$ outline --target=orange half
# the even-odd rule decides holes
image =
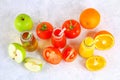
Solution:
[[[102,69],[104,66],[105,68],[106,62],[106,61],[104,57],[100,56],[93,56],[89,58],[88,58],[86,62],[86,68],[91,71],[96,71]]]
[[[95,47],[100,50],[106,50],[111,48],[114,44],[114,39],[113,35],[109,32],[104,30],[105,31],[100,31],[96,34],[95,39]]]

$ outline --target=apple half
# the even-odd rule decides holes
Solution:
[[[22,47],[23,46],[17,43],[11,43],[10,45],[9,43],[8,50],[9,56],[18,63],[20,63],[24,60],[26,56],[26,52],[24,48]]]
[[[24,64],[25,68],[26,68],[31,71],[36,72],[38,72],[42,70],[43,65],[41,60],[34,58],[29,57],[24,60]]]

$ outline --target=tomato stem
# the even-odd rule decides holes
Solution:
[[[42,31],[47,30],[47,25],[45,24],[43,24],[41,29]]]
[[[72,30],[74,27],[72,23],[72,20],[70,20],[70,24],[69,28]]]
[[[70,26],[71,31],[74,27],[75,26],[70,25]]]

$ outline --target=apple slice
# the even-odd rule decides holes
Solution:
[[[18,63],[20,63],[24,60],[26,56],[26,52],[24,48],[22,47],[23,46],[17,43],[12,43],[10,44],[9,44],[8,48],[9,56]]]
[[[43,64],[42,64],[41,60],[29,57],[25,59],[24,62],[24,66],[29,70],[35,72],[41,71],[42,69]]]

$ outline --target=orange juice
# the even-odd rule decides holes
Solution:
[[[89,37],[86,37],[85,40],[84,39],[80,45],[79,50],[80,57],[81,56],[84,58],[88,58],[92,56],[93,56],[94,51],[95,47],[93,38]]]

